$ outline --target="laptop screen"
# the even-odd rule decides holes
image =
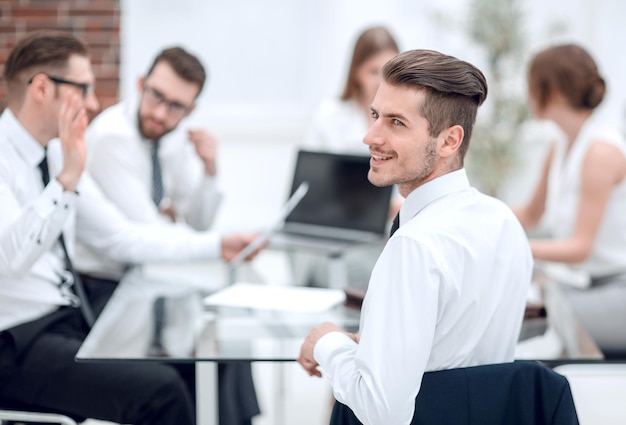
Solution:
[[[392,191],[392,186],[380,188],[373,185],[367,179],[369,168],[369,156],[299,150],[297,157],[293,178],[291,193],[295,191],[302,182],[308,182],[309,189],[307,194],[286,219],[286,223],[295,223],[348,229],[371,232],[383,235],[386,228]]]

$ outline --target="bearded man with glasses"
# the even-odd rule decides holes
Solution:
[[[204,129],[183,128],[184,119],[194,110],[195,103],[206,81],[206,71],[199,59],[181,47],[171,47],[163,50],[157,55],[145,76],[139,78],[137,84],[137,98],[119,103],[102,111],[88,127],[85,138],[90,154],[87,169],[105,195],[130,219],[137,222],[154,224],[175,222],[179,226],[205,232],[211,226],[221,200],[221,195],[216,179],[217,139]],[[259,411],[249,363],[218,365],[220,377],[220,397],[219,412],[221,424],[246,425]],[[83,245],[78,245],[77,266],[87,280],[120,278],[127,265],[104,258]],[[188,379],[191,388],[194,374],[190,372]]]
[[[216,179],[216,161],[218,145],[216,138],[203,129],[182,128],[181,122],[194,110],[196,100],[205,84],[206,74],[204,67],[196,57],[178,46],[163,50],[158,54],[145,77],[140,77],[137,84],[138,98],[122,102],[103,111],[89,126],[86,137],[90,152],[88,169],[105,194],[131,219],[143,222],[170,221],[181,221],[197,230],[205,230],[211,226],[221,199]],[[160,168],[162,193],[155,199],[153,170],[156,161]]]

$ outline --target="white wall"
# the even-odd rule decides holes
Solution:
[[[375,24],[387,24],[396,36],[402,49],[429,48],[442,51],[482,66],[482,52],[470,42],[464,31],[469,0],[441,0],[433,3],[420,0],[389,0],[385,2],[369,0],[233,0],[226,2],[209,0],[122,0],[122,57],[121,96],[134,94],[136,78],[146,70],[155,54],[165,46],[179,44],[198,54],[209,70],[209,82],[199,101],[199,107],[190,120],[193,125],[207,125],[222,139],[221,174],[227,197],[220,219],[223,226],[253,228],[264,223],[270,213],[278,209],[286,194],[294,148],[304,136],[316,105],[324,98],[337,95],[341,88],[356,34],[364,27]],[[581,43],[593,53],[609,83],[609,95],[604,106],[609,115],[622,120],[626,115],[626,62],[620,48],[626,35],[622,22],[626,15],[626,3],[609,0],[519,0],[526,15],[526,29],[529,53],[554,42],[575,41]],[[517,179],[512,191],[514,201],[527,197],[530,179]],[[530,138],[528,152],[540,152],[544,142],[537,139],[535,131]],[[533,153],[526,159],[533,175],[537,155]]]

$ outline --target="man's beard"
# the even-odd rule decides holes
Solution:
[[[138,123],[139,131],[143,138],[150,140],[156,140],[161,138],[172,131],[173,129],[169,129],[162,124],[163,130],[158,132],[152,132],[146,129],[142,123],[149,118],[143,118],[138,112]]]
[[[421,153],[422,159],[418,171],[413,171],[412,175],[406,176],[408,175],[390,175],[385,178],[384,176],[377,175],[370,170],[368,174],[368,180],[374,185],[380,187],[389,186],[395,184],[411,183],[412,186],[416,187],[420,185],[432,174],[436,167],[438,158],[437,151],[437,142],[436,138],[429,138],[428,142],[423,148]]]

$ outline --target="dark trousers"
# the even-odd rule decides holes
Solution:
[[[183,376],[193,377],[193,365],[180,365],[181,373],[172,365],[148,362],[116,363],[76,363],[74,358],[88,331],[78,309],[64,307],[43,318],[0,333],[0,397],[3,403],[16,406],[30,406],[52,412],[63,413],[78,419],[91,418],[138,425],[147,424],[182,425],[195,423],[194,399]],[[96,313],[100,312],[115,288],[115,282],[110,282],[94,287],[85,282],[87,292]]]

